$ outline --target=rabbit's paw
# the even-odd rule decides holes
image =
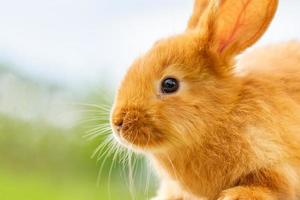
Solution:
[[[244,194],[237,194],[239,193],[235,194],[225,193],[221,195],[222,196],[217,199],[220,200],[257,200]],[[262,200],[264,199],[259,199]]]
[[[274,200],[276,199],[263,189],[259,188],[241,187],[237,187],[225,191],[221,193],[220,198],[219,196],[218,200]]]

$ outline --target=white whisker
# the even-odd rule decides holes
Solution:
[[[100,110],[109,111],[110,111],[111,107],[112,106],[104,105],[91,104],[85,103],[80,103],[76,105],[82,106],[96,108]]]
[[[88,137],[87,140],[87,141],[91,141],[99,137],[100,138],[106,137],[110,135],[111,135],[111,131],[109,129],[108,131],[94,134],[94,135]]]
[[[134,185],[133,175],[132,160],[132,152],[129,153],[128,168],[129,172],[128,177],[129,175],[128,179],[129,177],[129,188],[131,196],[132,199],[134,200],[135,198],[134,191],[135,193],[134,189],[133,185]]]
[[[111,179],[112,171],[114,167],[114,165],[116,161],[116,159],[118,155],[118,147],[114,147],[114,155],[112,161],[111,166],[109,170],[108,177],[108,189],[109,199],[111,199]]]
[[[107,117],[96,117],[98,118],[85,119],[80,121],[79,123],[83,123],[94,122],[109,121],[109,118]]]
[[[92,136],[96,135],[100,135],[105,134],[109,132],[111,133],[112,132],[110,127],[102,127],[100,128],[99,126],[99,128],[92,130],[88,132],[87,133],[87,134],[82,137],[85,138],[90,138]]]

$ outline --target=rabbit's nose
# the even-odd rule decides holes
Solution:
[[[121,132],[120,131],[122,128],[124,120],[123,118],[120,118],[113,120],[113,124],[115,127],[117,132]]]

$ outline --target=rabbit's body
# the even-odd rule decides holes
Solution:
[[[275,188],[281,188],[288,193],[289,198],[283,195],[281,199],[300,199],[300,79],[300,43],[287,43],[285,44],[273,45],[253,50],[243,55],[237,64],[238,69],[236,73],[237,79],[234,85],[240,84],[239,97],[238,102],[225,121],[219,122],[214,127],[211,141],[200,148],[198,147],[185,148],[163,155],[157,155],[153,158],[158,168],[162,173],[163,180],[166,179],[160,191],[163,200],[172,194],[170,199],[199,199],[191,196],[190,193],[210,199],[214,199],[224,190],[235,186],[242,182],[252,181],[252,175],[260,178],[261,183]],[[245,138],[228,138],[223,135],[232,135],[232,131],[243,134]],[[281,179],[281,175],[286,178]],[[250,194],[245,193],[246,197]]]
[[[292,96],[296,101],[300,103],[300,42],[296,41],[291,41],[291,42],[274,45],[270,45],[265,47],[258,48],[244,54],[239,61],[237,70],[239,74],[244,75],[251,74],[254,76],[258,76],[269,80],[273,80],[277,84],[281,84],[280,88],[281,87],[285,88],[286,92]]]
[[[117,96],[111,120],[115,135],[121,143],[143,153],[150,158],[161,178],[161,186],[157,199],[162,200],[196,200],[200,199],[215,200],[300,200],[300,56],[300,45],[295,43],[285,44],[258,49],[243,55],[239,62],[234,62],[236,56],[255,43],[265,31],[272,19],[277,7],[278,0],[196,0],[195,9],[185,33],[157,42],[150,51],[134,62],[124,79]]]

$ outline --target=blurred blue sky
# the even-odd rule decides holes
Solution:
[[[40,79],[44,79],[65,85],[75,87],[92,86],[100,79],[104,79],[104,73],[107,82],[114,87],[134,58],[147,50],[155,40],[184,30],[186,22],[192,10],[193,0],[128,0],[124,1],[116,0],[11,0],[0,0],[0,62],[6,62],[12,64],[21,71]],[[300,0],[281,0],[279,11],[271,28],[259,44],[300,38],[300,28],[299,24],[300,14]]]

